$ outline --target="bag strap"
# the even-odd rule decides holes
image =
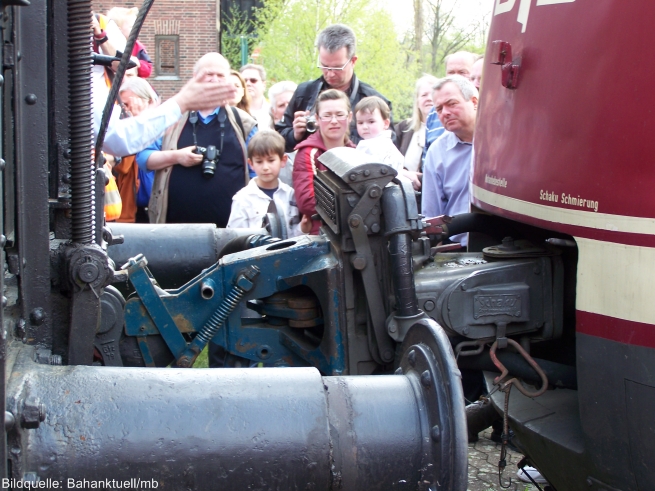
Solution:
[[[243,123],[239,114],[236,108],[231,106],[229,107],[232,111],[236,121],[240,129],[243,136],[244,142],[245,142],[248,136],[245,132],[245,127],[244,129]]]

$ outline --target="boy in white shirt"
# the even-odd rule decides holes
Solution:
[[[400,175],[404,167],[404,157],[394,144],[391,138],[391,130],[388,129],[390,124],[390,108],[384,100],[376,96],[362,98],[355,108],[355,115],[358,133],[362,139],[358,144],[356,148],[373,157],[375,162],[386,164],[394,168]]]
[[[257,175],[243,188],[234,195],[227,228],[255,228],[260,227],[272,201],[273,201],[281,221],[285,227],[289,238],[309,232],[311,228],[311,222],[308,217],[303,216],[301,220],[295,201],[294,190],[289,186],[278,179],[280,171],[286,164],[287,156],[284,151],[285,147],[285,140],[277,132],[263,131],[255,134],[248,143],[248,163]]]

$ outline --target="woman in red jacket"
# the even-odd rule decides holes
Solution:
[[[297,154],[294,160],[293,174],[292,176],[297,206],[301,214],[310,217],[316,214],[313,179],[317,170],[326,170],[325,166],[318,161],[318,157],[328,150],[338,147],[355,147],[348,138],[349,128],[352,116],[349,98],[344,92],[334,89],[328,89],[319,94],[315,106],[315,116],[318,130],[296,146]],[[318,234],[321,221],[313,221],[311,234]]]

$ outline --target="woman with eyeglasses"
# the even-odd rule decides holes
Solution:
[[[231,83],[233,83],[237,90],[235,97],[232,101],[229,101],[229,105],[239,108],[250,114],[250,98],[245,81],[242,76],[238,71],[231,69],[229,79]]]
[[[293,180],[297,205],[300,213],[310,217],[316,214],[313,180],[316,170],[327,170],[318,160],[323,153],[333,148],[344,146],[354,148],[355,146],[348,138],[350,122],[352,117],[349,98],[344,92],[334,89],[329,89],[320,93],[315,104],[315,115],[317,131],[296,146],[297,154],[294,161]],[[311,234],[318,234],[320,221],[313,221]]]

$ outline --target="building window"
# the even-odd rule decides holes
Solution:
[[[179,77],[179,35],[155,35],[156,53],[156,62],[155,73],[156,77],[167,77],[175,78]]]

